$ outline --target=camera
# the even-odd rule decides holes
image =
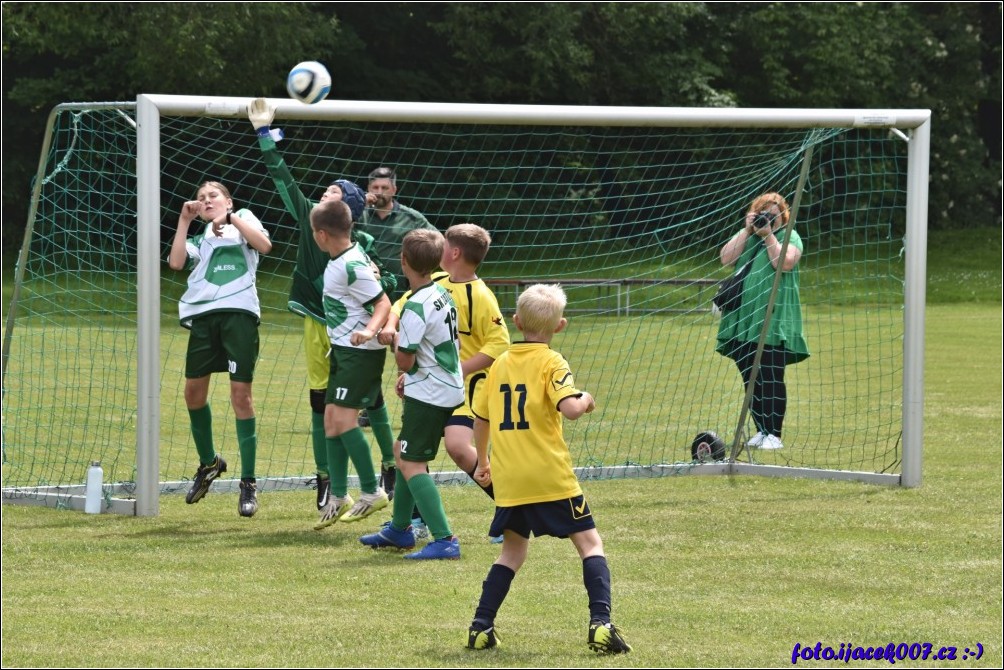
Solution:
[[[754,216],[753,223],[754,228],[760,228],[771,225],[775,218],[769,211],[761,211]]]

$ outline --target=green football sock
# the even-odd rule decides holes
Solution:
[[[377,475],[375,474],[370,445],[361,429],[356,426],[339,436],[358,475],[361,489],[363,493],[375,493],[377,486]]]
[[[449,525],[438,488],[431,476],[427,472],[413,476],[407,481],[407,485],[428,528],[431,536],[436,540],[452,537],[452,531]],[[399,493],[395,491],[395,503]]]
[[[392,527],[398,530],[405,530],[411,523],[413,510],[415,505],[413,496],[403,476],[398,471],[397,480],[398,484],[395,487],[394,498],[392,502]]]
[[[347,482],[349,457],[342,440],[341,436],[326,438],[328,469],[331,484],[331,494],[339,498],[344,498],[347,494]]]
[[[213,444],[212,427],[212,413],[208,404],[202,408],[189,411],[192,433],[200,463],[204,465],[210,465],[215,461],[216,455]]]
[[[320,413],[311,412],[311,432],[312,444],[317,474],[325,478],[328,474],[328,463],[327,446],[324,428],[324,415]]]
[[[381,463],[385,466],[390,466],[395,464],[393,449],[394,439],[391,427],[387,406],[384,404],[377,408],[371,408],[367,410],[370,422],[370,426],[378,444],[381,454]]]
[[[255,416],[247,419],[236,419],[236,431],[241,461],[241,479],[255,479],[255,474],[257,439],[256,432],[256,423]]]

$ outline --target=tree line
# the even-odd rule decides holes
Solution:
[[[285,74],[300,59],[326,62],[333,76],[333,99],[484,103],[698,107],[915,108],[932,109],[929,227],[938,228],[984,227],[1001,224],[1001,3],[198,3],[9,3],[3,3],[3,244],[5,261],[15,254],[26,222],[32,177],[37,167],[46,117],[61,102],[134,100],[138,93],[284,97]]]

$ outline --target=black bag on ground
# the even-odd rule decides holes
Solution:
[[[742,297],[744,281],[749,272],[753,260],[750,260],[729,277],[725,279],[718,285],[718,289],[713,299],[713,302],[723,314],[738,308],[742,301]]]

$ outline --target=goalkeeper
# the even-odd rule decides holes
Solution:
[[[322,528],[336,521],[330,487],[324,426],[325,397],[329,375],[328,355],[330,348],[321,293],[324,275],[330,256],[315,244],[310,222],[310,213],[315,204],[305,197],[276,147],[276,140],[281,138],[280,131],[270,129],[276,108],[263,98],[257,98],[248,105],[248,117],[256,131],[264,162],[287,211],[297,222],[300,238],[288,307],[291,311],[304,317],[304,343],[312,421],[311,429],[312,443],[317,474],[317,509],[322,513],[317,527]],[[394,468],[393,437],[388,411],[381,392],[368,412],[372,428],[380,449],[383,469]],[[359,220],[365,204],[365,194],[355,183],[345,180],[336,180],[323,192],[318,203],[339,199],[349,206],[353,221]],[[353,239],[369,258],[385,292],[391,295],[396,287],[396,279],[393,273],[384,271],[382,260],[373,252],[373,237],[353,229]],[[393,495],[393,477],[388,477],[384,485],[388,497]]]

